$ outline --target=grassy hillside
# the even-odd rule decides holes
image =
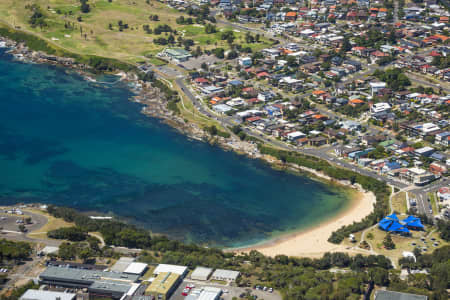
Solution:
[[[190,16],[157,1],[135,0],[88,0],[89,12],[82,13],[80,0],[1,0],[0,5],[0,20],[22,30],[29,31],[63,48],[76,53],[110,57],[130,62],[142,61],[147,56],[157,53],[167,46],[154,44],[153,40],[161,37],[166,38],[171,34],[167,33],[155,34],[154,29],[160,25],[168,25],[177,32],[174,36],[176,41],[181,37],[194,40],[195,44],[192,49],[200,46],[202,50],[219,47],[228,48],[227,41],[220,39],[221,32],[231,29],[218,27],[216,33],[206,34],[203,25],[198,24],[184,25],[177,24],[176,19],[182,15],[186,18]],[[268,42],[263,39],[261,43],[245,44],[245,34],[241,32],[233,32],[236,38],[234,43],[257,50],[268,46]],[[37,21],[35,27],[30,22],[34,14]],[[148,25],[152,32],[144,29],[144,25]],[[41,15],[36,15],[37,6]],[[151,17],[157,15],[157,20]]]

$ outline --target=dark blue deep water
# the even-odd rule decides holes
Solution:
[[[197,141],[191,141],[160,122],[140,114],[140,106],[127,100],[132,95],[125,86],[100,85],[83,80],[80,76],[59,67],[16,62],[0,48],[0,205],[21,202],[36,202],[49,203],[114,214],[128,219],[152,230],[182,240],[221,246],[236,246],[259,242],[279,234],[313,225],[334,215],[348,204],[349,196],[342,190],[310,179],[273,170],[261,162],[243,157]]]

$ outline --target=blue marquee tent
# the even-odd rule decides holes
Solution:
[[[399,220],[396,214],[394,213],[393,213],[390,215],[385,217],[385,219],[396,220],[394,221],[399,221]]]
[[[414,227],[412,228],[424,229],[424,225],[422,224],[420,219],[416,217],[412,216],[408,216],[407,218],[403,220],[403,223],[409,228]]]
[[[410,231],[403,225],[398,222],[393,222],[391,226],[389,227],[388,231],[391,232],[408,233],[410,233]]]
[[[395,213],[387,216],[380,221],[378,225],[382,230],[390,232],[406,233],[410,233],[409,229],[417,230],[424,229],[424,226],[419,218],[413,216],[409,216],[401,222]]]

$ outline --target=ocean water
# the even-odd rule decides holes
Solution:
[[[42,202],[74,207],[83,210],[110,213],[174,238],[186,241],[218,246],[237,246],[257,243],[283,233],[307,227],[334,216],[349,203],[349,195],[342,189],[306,178],[274,170],[258,160],[252,160],[201,142],[190,140],[157,120],[143,116],[140,112],[140,106],[127,100],[132,94],[123,84],[105,85],[88,82],[71,71],[59,67],[16,62],[0,48],[0,205],[21,202]]]

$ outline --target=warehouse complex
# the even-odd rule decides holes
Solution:
[[[23,300],[37,300],[46,299],[71,300],[75,294],[66,293],[59,295],[57,294],[64,288],[76,293],[87,293],[95,297],[100,297],[125,300],[138,299],[167,300],[173,295],[188,274],[188,267],[184,266],[165,264],[159,264],[154,268],[152,277],[144,280],[142,277],[148,269],[148,264],[137,262],[133,258],[122,257],[109,269],[105,266],[88,268],[83,264],[70,264],[62,262],[58,264],[48,264],[47,269],[40,274],[39,279],[40,284],[46,285],[48,290],[31,290],[20,299]],[[240,272],[220,269],[215,270],[205,267],[197,267],[190,276],[190,280],[206,281],[213,279],[227,281],[235,281]],[[201,287],[193,289],[193,284],[188,290],[186,300],[219,300],[222,290],[216,287]]]
[[[110,272],[70,268],[55,267],[51,266],[40,274],[39,280],[41,284],[45,284],[51,286],[55,286],[71,288],[86,288],[90,294],[106,297],[110,297],[114,299],[119,299],[124,295],[132,293],[137,288],[138,284],[135,283],[139,280],[139,275],[121,273],[119,272]]]

